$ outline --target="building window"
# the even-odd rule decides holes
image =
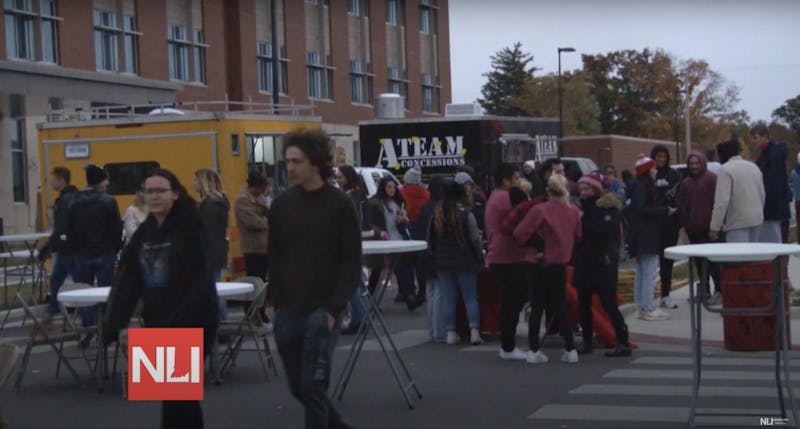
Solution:
[[[26,175],[27,171],[26,166],[26,142],[24,100],[24,96],[13,94],[9,96],[10,141],[11,152],[13,199],[14,203],[25,203],[27,200],[27,184]]]
[[[329,6],[329,0],[305,0],[306,5],[307,4],[314,5],[320,5]]]
[[[201,0],[167,0],[167,18],[168,58],[170,79],[189,82],[205,83],[206,79],[205,60],[208,46],[205,42],[203,27],[203,12]]]
[[[42,61],[55,63],[57,59],[57,23],[58,18],[55,14],[55,0],[4,0],[4,9],[7,56],[13,58]],[[36,46],[36,36],[37,26],[40,33],[40,46]]]
[[[404,25],[403,0],[387,0],[386,5],[386,22],[391,25],[400,26]]]
[[[116,16],[113,12],[94,9],[95,58],[96,66],[97,70],[119,71],[118,57],[119,37],[121,30],[118,26],[116,20]]]
[[[263,91],[272,93],[273,78],[272,47],[270,43],[266,42],[259,42],[257,46],[258,50],[257,54],[258,60],[259,91]],[[279,90],[281,94],[287,94],[286,85],[288,61],[285,55],[284,49],[281,49],[280,62],[280,72],[278,76]]]
[[[429,74],[422,74],[422,88],[423,112],[439,113],[439,89],[435,81],[434,77]]]
[[[366,0],[348,0],[348,14],[355,16],[364,16],[364,17],[368,16],[367,5]]]
[[[435,11],[434,6],[431,1],[422,1],[420,5],[420,32],[424,34],[436,34],[435,23]]]
[[[405,71],[401,71],[396,68],[388,68],[389,84],[389,92],[401,95],[404,99],[405,108],[408,108],[408,82],[406,79]]]
[[[357,60],[350,60],[351,86],[351,102],[359,104],[372,104],[372,96],[373,76],[370,74],[371,70],[371,64],[367,64],[365,68],[361,61]]]
[[[315,52],[307,52],[307,72],[308,94],[309,98],[322,99],[326,99],[330,100],[333,98],[332,89],[332,61],[330,56],[326,56],[326,60],[323,65],[319,53]]]

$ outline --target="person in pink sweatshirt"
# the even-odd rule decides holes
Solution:
[[[529,321],[529,341],[530,349],[525,359],[531,364],[544,363],[550,359],[539,350],[539,334],[542,315],[546,303],[551,302],[555,307],[556,312],[554,316],[559,325],[559,330],[564,339],[565,347],[562,353],[561,360],[568,363],[578,363],[578,355],[575,349],[572,330],[567,316],[565,291],[566,281],[566,267],[571,259],[574,245],[581,237],[580,211],[568,202],[569,195],[566,178],[560,175],[552,175],[547,182],[548,201],[533,207],[515,229],[513,234],[518,243],[527,244],[537,233],[544,242],[544,257],[542,262],[534,267],[533,272],[529,273],[536,283],[529,282],[532,311]]]

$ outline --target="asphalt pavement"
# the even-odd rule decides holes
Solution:
[[[499,340],[490,338],[483,346],[433,344],[428,341],[424,311],[409,313],[404,306],[391,302],[392,290],[387,293],[382,312],[404,359],[423,396],[410,411],[375,340],[368,340],[343,400],[336,403],[347,420],[359,428],[571,428],[684,428],[688,413],[691,372],[687,288],[672,292],[680,308],[671,311],[671,321],[647,322],[636,319],[630,311],[627,320],[636,349],[631,358],[605,358],[599,349],[591,356],[582,356],[578,365],[559,362],[561,340],[548,337],[543,348],[551,362],[540,365],[502,361],[497,358]],[[158,427],[159,403],[133,402],[122,399],[118,380],[98,394],[86,367],[76,364],[81,376],[81,383],[62,371],[59,380],[55,376],[56,357],[48,348],[36,347],[21,392],[13,390],[13,375],[2,395],[2,408],[13,428],[103,428],[126,429]],[[772,368],[775,356],[772,352],[731,352],[723,349],[721,316],[703,313],[704,373],[701,408],[725,413],[745,410],[762,417],[779,417]],[[221,386],[206,382],[203,406],[207,428],[302,428],[304,411],[289,393],[278,356],[279,375],[266,381],[253,353],[245,353]],[[18,318],[2,334],[1,340],[23,345],[30,324],[22,327]],[[342,369],[353,336],[343,336],[334,355],[334,382]],[[726,427],[759,426],[758,416],[733,420],[719,417],[705,421]],[[800,345],[800,321],[793,310],[792,343]],[[527,332],[523,323],[518,328],[518,342],[523,349]],[[800,352],[792,350],[793,368],[800,366]],[[798,279],[798,267],[794,260],[790,269]],[[71,355],[77,352],[74,346],[66,346]],[[800,376],[791,384],[800,385]]]

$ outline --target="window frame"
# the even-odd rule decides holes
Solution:
[[[12,179],[12,199],[14,204],[27,204],[29,201],[29,195],[27,171],[27,141],[25,113],[25,96],[17,94],[10,94],[8,99],[9,117],[15,132],[9,132],[9,138],[10,158]]]
[[[373,90],[373,84],[374,76],[371,63],[367,63],[365,68],[362,61],[351,59],[350,64],[351,103],[362,105],[374,105]]]
[[[272,94],[272,63],[273,59],[271,42],[263,41],[257,41],[257,66],[258,84],[259,92]],[[288,95],[288,60],[284,47],[280,47],[279,70],[278,82],[279,86],[279,95]]]
[[[27,61],[34,61],[57,64],[59,60],[58,49],[58,22],[64,20],[55,15],[55,0],[4,0],[3,6],[6,43],[6,55],[8,59]],[[25,29],[20,34],[20,28]],[[19,53],[24,50],[23,55]],[[18,37],[22,33],[22,38]]]
[[[307,51],[306,56],[307,74],[306,72],[307,82],[307,91],[309,99],[333,101],[333,69],[331,55],[326,56],[325,64],[321,64],[321,57],[319,53],[315,52]]]
[[[440,85],[437,84],[438,80],[435,76],[428,74],[422,74],[421,79],[422,103],[422,112],[427,113],[440,113],[440,104],[439,100],[440,94]]]

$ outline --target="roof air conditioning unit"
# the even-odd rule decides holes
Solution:
[[[401,119],[405,117],[405,108],[404,97],[398,94],[392,93],[385,93],[378,96],[376,114],[378,119]]]
[[[460,116],[483,116],[483,109],[479,103],[471,103],[469,104],[446,104],[445,109],[445,117]]]

